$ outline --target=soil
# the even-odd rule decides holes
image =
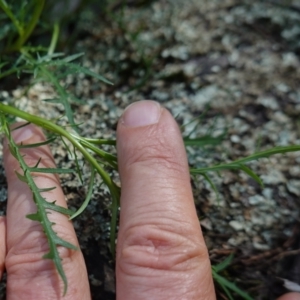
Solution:
[[[300,90],[299,86],[300,70],[300,1],[196,0],[160,0],[155,1],[129,1],[124,5],[119,4],[111,7],[109,14],[96,6],[83,11],[72,29],[78,33],[76,43],[69,45],[69,53],[85,52],[81,64],[113,81],[114,85],[107,85],[83,75],[68,76],[65,82],[78,99],[83,100],[83,104],[72,103],[77,123],[83,122],[79,134],[90,137],[114,138],[117,121],[123,110],[129,104],[140,99],[155,99],[171,111],[182,128],[183,136],[215,138],[214,143],[199,147],[186,146],[191,168],[199,168],[233,161],[276,146],[300,145]],[[255,299],[274,299],[288,290],[286,279],[300,285],[300,229],[299,208],[300,182],[299,151],[259,159],[247,164],[262,180],[263,186],[245,173],[237,170],[208,173],[215,188],[200,175],[191,177],[197,211],[209,251],[212,264],[216,265],[226,259],[230,254],[234,255],[232,263],[220,274],[248,293]],[[86,260],[93,299],[115,299],[114,261],[109,249],[110,195],[98,180],[90,205],[84,213],[73,222]],[[17,106],[51,119],[60,114],[63,108],[54,105],[39,107],[36,101],[56,96],[50,84],[38,82],[34,84],[24,96],[25,85],[13,90],[0,92],[1,98],[6,101],[18,98]],[[62,177],[62,184],[70,207],[79,207],[86,190],[73,178]],[[52,147],[58,165],[71,167],[73,163],[62,145],[58,144]],[[5,175],[1,168],[0,177],[0,210],[5,214],[6,190]],[[216,283],[217,299],[229,299],[223,289]],[[5,283],[1,284],[0,300],[5,298]],[[233,293],[233,299],[244,299],[239,296]],[[87,172],[83,180],[90,178]],[[113,175],[118,183],[118,174]],[[65,31],[66,38],[71,33]]]

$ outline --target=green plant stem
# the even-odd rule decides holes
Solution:
[[[116,146],[116,140],[99,139],[86,138],[85,137],[85,141],[86,141],[92,144],[103,145],[101,144],[110,145]]]
[[[48,55],[52,55],[53,54],[56,47],[59,36],[60,30],[59,23],[57,22],[56,21],[53,28],[53,32],[50,45],[48,51]]]
[[[68,132],[59,126],[55,124],[48,120],[29,114],[14,107],[0,103],[0,110],[1,112],[16,116],[27,121],[66,138],[76,149],[80,151],[85,158],[90,164],[92,168],[95,168],[97,172],[101,177],[104,182],[108,187],[112,196],[112,201],[111,236],[111,250],[114,256],[115,252],[116,225],[119,204],[120,192],[119,188],[114,182],[104,169],[98,164],[96,159],[87,151],[80,142],[80,137],[75,138]]]
[[[19,51],[30,36],[32,32],[37,24],[39,20],[44,7],[45,1],[46,0],[35,0],[35,8],[32,14],[31,20],[29,22],[23,31],[22,35],[21,33],[20,35],[16,42],[15,42],[9,51]]]
[[[0,73],[0,79],[12,74],[17,72],[22,69],[20,68],[12,68],[4,72]]]
[[[24,33],[23,27],[21,26],[19,22],[15,17],[15,16],[8,6],[6,2],[4,0],[0,0],[0,7],[11,20],[12,22],[15,26],[18,32],[19,36],[22,36]]]
[[[280,146],[272,148],[271,149],[255,153],[247,157],[240,159],[237,160],[230,163],[221,164],[210,167],[206,167],[194,169],[195,168],[189,169],[192,174],[200,174],[204,172],[215,171],[233,169],[241,169],[242,165],[251,161],[257,160],[261,158],[266,158],[272,155],[283,153],[300,151],[300,145],[293,145],[291,146]]]
[[[80,138],[80,143],[85,147],[89,149],[107,161],[110,166],[116,170],[117,170],[117,162],[116,164],[117,159],[116,156],[112,155],[111,154],[104,151],[96,147],[85,140],[86,139]],[[77,137],[75,136],[74,136],[75,138]]]

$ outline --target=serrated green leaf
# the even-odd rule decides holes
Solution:
[[[78,131],[78,130],[74,121],[73,113],[69,102],[69,95],[66,90],[62,87],[59,81],[46,67],[42,66],[41,65],[40,69],[43,75],[53,84],[56,89],[59,96],[60,102],[64,107],[66,115],[70,124],[73,125],[75,130]],[[49,64],[51,63],[50,61]]]
[[[78,73],[82,73],[86,75],[88,75],[101,81],[108,84],[113,84],[112,82],[108,80],[104,77],[94,72],[87,68],[78,65],[73,63],[69,63],[63,60],[56,60],[48,63],[49,65],[56,66],[62,66],[67,67]]]
[[[63,240],[57,236],[52,227],[54,223],[48,219],[48,215],[52,209],[70,215],[74,212],[65,208],[57,206],[53,203],[48,203],[45,198],[41,196],[41,192],[49,190],[54,188],[40,189],[37,187],[31,172],[36,171],[48,172],[52,173],[63,172],[69,172],[68,168],[62,171],[60,169],[38,168],[30,168],[26,163],[23,156],[12,138],[8,124],[5,120],[5,118],[1,118],[3,128],[12,150],[13,150],[22,170],[24,171],[24,175],[19,174],[21,173],[16,172],[16,174],[21,180],[26,182],[32,192],[33,199],[37,207],[37,213],[33,214],[29,214],[27,217],[32,220],[39,221],[47,238],[48,244],[50,249],[49,252],[44,255],[44,258],[52,259],[57,271],[61,278],[64,284],[64,295],[67,290],[67,279],[63,269],[62,264],[57,247],[57,245],[65,246],[71,249],[77,249],[75,246]]]

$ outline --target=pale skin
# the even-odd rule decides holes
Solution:
[[[117,131],[117,149],[122,188],[120,224],[116,260],[117,299],[127,300],[148,299],[179,299],[196,299],[211,300],[216,299],[210,268],[210,262],[195,209],[191,190],[187,159],[179,128],[170,113],[152,101],[141,101],[127,108],[120,119]],[[47,243],[39,223],[24,218],[26,214],[35,212],[35,206],[27,186],[16,178],[15,171],[21,172],[18,164],[8,151],[7,142],[4,142],[4,163],[8,185],[8,197],[7,216],[0,218],[0,278],[6,267],[7,277],[7,299],[51,299],[80,300],[91,299],[86,268],[81,251],[61,249],[62,262],[69,283],[67,295],[62,297],[63,286],[51,261],[42,259],[42,255],[47,251]],[[45,175],[38,174],[36,181],[40,187],[58,186],[55,190],[43,194],[50,201],[57,200],[57,204],[67,206],[57,176],[49,174]],[[76,245],[78,243],[72,223],[64,216],[53,212],[50,218],[56,223],[55,229],[59,236]],[[43,146],[36,149],[23,149],[27,163],[34,165],[40,156],[43,167],[54,167],[54,161],[48,146]],[[38,127],[30,126],[14,131],[14,139],[25,144],[41,142],[46,138]],[[279,300],[293,300],[300,299],[300,294],[291,293],[283,296]]]

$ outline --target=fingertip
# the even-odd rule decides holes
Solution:
[[[159,120],[162,110],[162,108],[158,102],[150,100],[143,100],[141,101],[135,102],[128,106],[123,113],[120,119],[120,123],[124,126],[133,128],[151,125],[156,124]]]
[[[285,294],[277,299],[278,300],[300,300],[300,293],[293,292]]]

